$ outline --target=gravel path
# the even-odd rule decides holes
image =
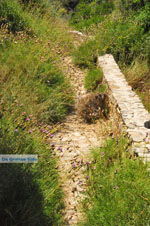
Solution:
[[[77,225],[78,221],[83,219],[84,217],[80,207],[82,201],[85,195],[86,185],[88,179],[84,174],[85,169],[87,168],[90,163],[89,161],[90,147],[96,147],[101,146],[101,137],[98,137],[99,125],[97,124],[92,124],[90,125],[83,122],[78,116],[76,110],[72,114],[68,116],[64,123],[61,124],[61,128],[59,132],[53,137],[52,141],[55,146],[55,153],[58,158],[58,169],[60,176],[62,186],[65,196],[65,206],[64,217],[66,221],[66,225]],[[76,95],[76,103],[78,102],[79,98],[86,93],[83,85],[84,73],[78,68],[74,66],[70,57],[67,57],[63,59],[62,69],[67,77],[70,79],[74,88]]]

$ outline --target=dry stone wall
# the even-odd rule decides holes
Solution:
[[[120,70],[112,55],[108,54],[105,55],[98,58],[98,66],[102,68],[104,75],[104,77],[107,82],[110,89],[112,93],[112,95],[116,102],[120,111],[123,120],[127,128],[127,132],[132,141],[133,141],[132,146],[133,151],[140,157],[141,157],[144,162],[150,162],[150,115],[146,109],[144,107],[141,101],[134,91],[133,91],[131,86],[129,86],[123,74]]]

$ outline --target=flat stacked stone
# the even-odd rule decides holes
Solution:
[[[146,109],[144,107],[140,99],[128,84],[124,76],[120,70],[112,55],[108,54],[105,55],[98,58],[98,65],[102,68],[104,75],[104,77],[107,82],[110,89],[112,93],[112,95],[116,102],[120,111],[123,120],[127,128],[127,131],[129,135],[133,142],[132,147],[133,145],[133,151],[146,162],[149,161],[150,163],[150,128],[146,128],[145,123],[146,125],[146,122],[150,121],[150,115]]]

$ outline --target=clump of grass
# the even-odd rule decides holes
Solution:
[[[64,76],[62,72],[58,69],[54,62],[58,57],[54,58],[51,53],[48,54],[49,50],[47,49],[45,52],[44,47],[40,47],[40,43],[35,43],[34,40],[30,40],[23,42],[18,40],[16,44],[14,39],[11,44],[9,43],[8,47],[3,49],[0,53],[1,57],[1,65],[0,67],[2,72],[1,77],[1,101],[5,103],[5,113],[7,110],[7,113],[13,110],[17,113],[15,115],[17,118],[20,114],[21,110],[29,113],[48,123],[56,122],[62,120],[65,116],[71,109],[73,105],[73,93],[70,85],[68,80]],[[13,106],[14,99],[18,102],[17,106],[21,105],[22,107]],[[47,45],[44,39],[43,44]],[[23,61],[26,57],[26,62]],[[31,103],[27,105],[26,103]]]
[[[106,93],[108,89],[108,85],[106,84],[99,84],[97,88],[96,87],[96,92],[101,93]]]
[[[96,89],[101,82],[102,84],[103,77],[103,73],[101,69],[91,69],[93,70],[88,70],[88,71],[85,77],[84,84],[85,88],[89,91],[92,91]]]
[[[108,140],[106,144],[103,148],[99,148],[94,151],[94,160],[89,168],[88,172],[89,180],[88,199],[85,201],[84,206],[87,216],[87,221],[82,225],[145,225],[150,223],[149,201],[150,193],[150,182],[149,177],[148,166],[140,161],[139,159],[135,159],[129,155],[126,151],[127,150],[128,142],[125,138],[121,138],[118,140],[113,140],[115,139]]]
[[[94,40],[95,41],[92,40],[88,41],[87,41],[81,45],[80,45],[78,49],[73,52],[73,56],[74,62],[75,64],[82,68],[92,68],[96,65],[98,53],[98,49],[97,46],[98,48],[98,43]]]
[[[150,78],[149,73],[150,75],[150,70],[148,62],[144,60],[145,61],[141,61],[141,60],[137,58],[135,61],[135,63],[133,65],[129,66],[124,69],[124,73],[129,83],[133,88],[133,89],[140,97],[141,98],[144,105],[146,109],[150,112],[150,106],[149,97],[150,99],[149,90]]]

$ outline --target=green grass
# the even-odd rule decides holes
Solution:
[[[83,30],[85,29],[88,34],[92,36],[92,40],[87,41],[81,45],[78,49],[76,49],[73,55],[75,64],[81,67],[85,67],[89,69],[95,67],[98,55],[103,55],[107,53],[112,54],[122,70],[128,70],[127,78],[130,83],[141,98],[145,106],[149,111],[149,104],[147,96],[149,92],[148,84],[149,82],[147,74],[149,74],[150,70],[150,61],[149,48],[150,44],[149,17],[149,13],[150,5],[148,1],[138,1],[134,2],[130,1],[114,1],[114,9],[111,14],[107,15],[107,17],[105,13],[105,18],[100,22],[87,28],[83,24]],[[134,71],[134,66],[140,61],[140,65],[138,66],[137,75],[133,77]],[[82,7],[80,10],[80,14],[84,16],[84,10]],[[147,67],[143,76],[143,68]],[[97,1],[91,1],[91,4],[93,4]],[[140,87],[143,81],[142,90]],[[75,28],[77,25],[75,22],[74,24]],[[139,79],[137,80],[137,76]],[[133,79],[131,82],[131,78]],[[86,22],[86,16],[85,19]]]
[[[80,45],[79,48],[74,51],[72,55],[73,55],[73,59],[75,64],[82,68],[87,68],[91,69],[91,68],[95,67],[98,55],[98,47],[97,45],[98,43],[92,40],[88,41],[87,41]]]
[[[97,24],[103,21],[105,17],[105,15],[107,15],[111,13],[114,7],[114,5],[112,1],[104,0],[105,1],[98,0],[90,1],[82,0],[81,2],[80,0],[74,11],[71,18],[70,23],[71,25],[75,26],[76,29],[81,30],[85,30],[87,29],[94,24]]]
[[[72,109],[74,102],[74,96],[70,83],[65,77],[60,68],[61,58],[69,54],[73,48],[72,40],[69,36],[68,32],[69,28],[65,25],[63,21],[56,17],[57,15],[50,5],[46,8],[40,4],[35,7],[30,4],[24,5],[15,0],[5,0],[0,2],[0,105],[0,154],[38,154],[40,161],[36,164],[4,164],[0,166],[0,225],[15,225],[32,226],[63,225],[64,223],[62,218],[63,200],[63,195],[60,188],[59,179],[56,168],[56,160],[52,154],[50,147],[50,141],[47,145],[42,131],[44,125],[49,127],[47,136],[50,136],[56,128],[55,124],[65,119],[65,117]]]
[[[0,169],[0,178],[1,182],[0,193],[0,225],[35,225],[39,226],[44,225],[54,225],[63,224],[61,217],[61,211],[63,207],[62,196],[63,195],[59,187],[58,179],[58,175],[56,169],[56,162],[53,157],[50,149],[48,145],[44,144],[43,140],[40,138],[40,134],[37,129],[31,134],[25,130],[21,127],[18,127],[10,121],[6,118],[3,117],[0,122],[0,154],[38,154],[39,158],[39,162],[34,164],[1,164]],[[23,122],[25,127],[26,122]]]
[[[147,165],[143,163],[138,159],[135,159],[129,155],[126,151],[128,142],[125,138],[121,138],[117,140],[112,139],[107,141],[106,145],[102,148],[95,149],[93,154],[94,158],[93,162],[89,168],[87,173],[89,177],[89,188],[87,192],[88,197],[84,203],[84,210],[88,219],[80,225],[117,225],[121,226],[126,225],[150,225],[150,186],[149,173]]]
[[[63,74],[58,68],[59,57],[59,56],[53,54],[47,42],[44,38],[40,40],[29,38],[29,41],[25,36],[19,41],[16,37],[12,38],[10,37],[1,39],[0,57],[1,57],[0,75],[1,85],[0,84],[1,90],[1,102],[3,102],[5,106],[5,112],[10,112],[14,111],[11,117],[19,117],[21,111],[25,111],[29,114],[33,114],[37,119],[42,120],[48,123],[56,122],[62,120],[65,116],[71,109],[73,105],[73,93],[71,87],[69,83],[65,78]]]
[[[103,76],[103,72],[99,69],[92,69],[94,70],[89,70],[86,75],[85,78],[84,82],[84,86],[88,91],[92,91],[96,89],[101,82],[102,84]]]
[[[97,88],[96,87],[96,92],[102,93],[106,93],[108,89],[108,85],[106,84],[99,84]]]

